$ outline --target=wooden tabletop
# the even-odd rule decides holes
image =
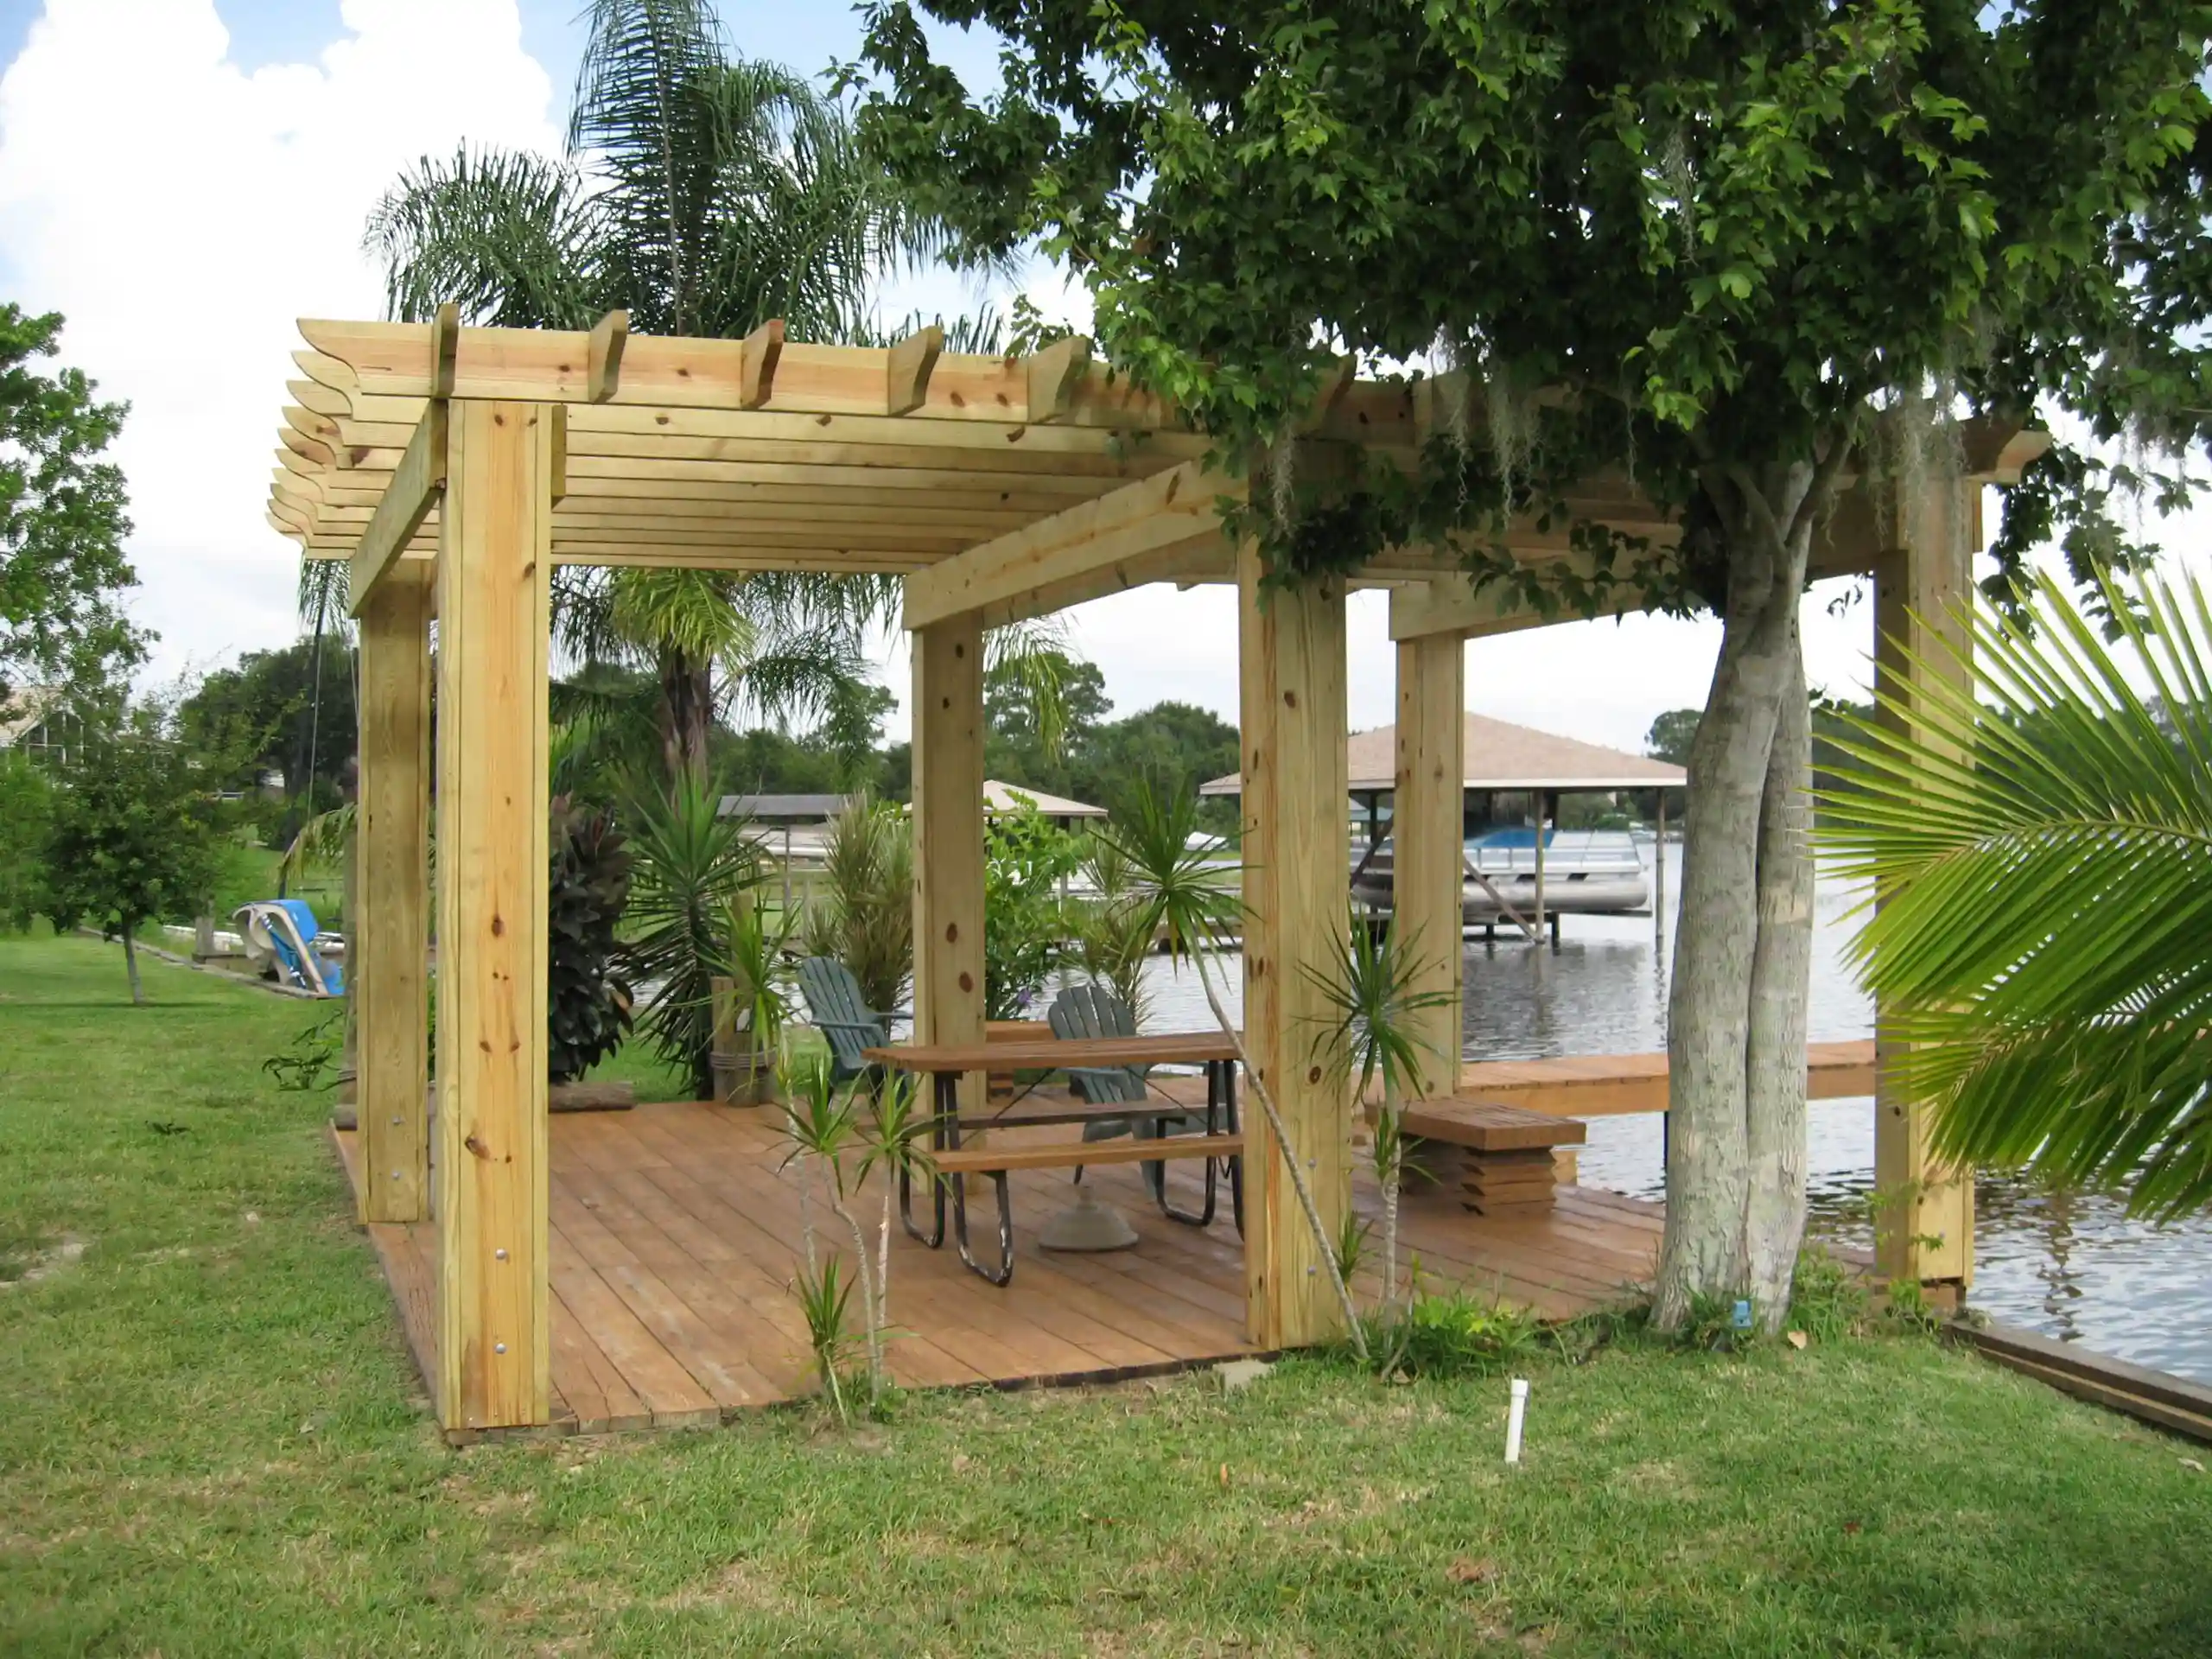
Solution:
[[[866,1050],[865,1058],[906,1071],[937,1074],[984,1071],[1056,1069],[1071,1066],[1098,1069],[1127,1065],[1193,1065],[1236,1059],[1237,1048],[1230,1036],[1216,1031],[1115,1037],[956,1044],[896,1044]]]

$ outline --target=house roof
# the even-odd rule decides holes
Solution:
[[[1601,791],[1624,789],[1687,786],[1687,772],[1671,764],[1469,712],[1463,715],[1463,757],[1465,785],[1468,790]],[[1349,789],[1354,793],[1390,791],[1395,782],[1395,727],[1387,726],[1351,734],[1347,745]],[[1241,775],[1233,772],[1205,784],[1199,792],[1205,796],[1236,796],[1241,792]]]
[[[826,793],[799,793],[796,794],[747,794],[722,796],[719,809],[719,817],[743,817],[759,822],[785,823],[825,822],[843,813],[854,798],[848,795]]]
[[[1077,802],[1021,785],[987,779],[982,786],[987,815],[1006,814],[1018,810],[1020,800],[1033,801],[1039,810],[1049,818],[1104,818],[1109,815],[1104,808]]]

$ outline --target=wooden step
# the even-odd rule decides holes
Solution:
[[[1401,1124],[1406,1135],[1494,1154],[1550,1148],[1556,1146],[1582,1144],[1586,1139],[1586,1125],[1575,1119],[1534,1111],[1501,1103],[1454,1095],[1408,1103],[1402,1109]],[[1381,1109],[1370,1103],[1366,1109],[1371,1123]]]

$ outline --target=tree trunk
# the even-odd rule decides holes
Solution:
[[[715,715],[712,665],[677,649],[664,648],[658,656],[658,674],[662,692],[661,724],[665,767],[671,780],[687,773],[703,783],[708,775],[709,736]]]
[[[1723,638],[1707,703],[1690,752],[1680,916],[1669,1006],[1670,1088],[1666,1217],[1653,1316],[1661,1329],[1678,1328],[1700,1299],[1732,1299],[1750,1294],[1746,1230],[1756,1179],[1770,1194],[1794,1174],[1802,1212],[1806,950],[1773,949],[1762,977],[1762,873],[1770,802],[1789,804],[1802,840],[1802,796],[1770,781],[1778,734],[1808,724],[1796,617],[1815,508],[1815,468],[1798,463],[1754,479],[1741,474],[1705,485],[1721,509],[1730,571]],[[1776,1147],[1775,1051],[1795,1031],[1797,1154],[1787,1160]],[[1775,880],[1789,880],[1778,851],[1772,861]],[[1794,753],[1810,739],[1784,739]],[[1794,1025],[1782,1012],[1795,1003]]]
[[[131,998],[135,1006],[143,1006],[145,1002],[132,930],[126,925],[121,935]]]

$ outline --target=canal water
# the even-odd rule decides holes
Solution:
[[[1969,1302],[1993,1316],[2126,1359],[2212,1383],[2212,1217],[2160,1227],[2129,1218],[2120,1204],[2102,1195],[2055,1192],[2016,1177],[1984,1174],[1977,1182],[1976,1267]],[[1558,951],[1519,942],[1471,943],[1465,958],[1465,1048],[1470,1058],[1506,1060],[1662,1050],[1672,938],[1656,942],[1653,918],[1568,916]],[[1811,1103],[1808,1174],[1815,1231],[1839,1243],[1871,1243],[1867,1205],[1873,1185],[1873,1103],[1863,1099]],[[1855,925],[1855,890],[1824,880],[1819,890],[1808,1027],[1812,1041],[1852,1039],[1872,1035],[1872,1006],[1853,982],[1843,954]],[[1581,1181],[1641,1197],[1663,1197],[1660,1118],[1650,1114],[1593,1119],[1580,1163]],[[1212,1023],[1192,969],[1176,974],[1164,960],[1154,963],[1148,1026],[1160,1029],[1198,1028]],[[1233,957],[1223,962],[1229,1007],[1238,1011],[1242,970]],[[1679,894],[1679,847],[1669,847],[1669,895]]]

